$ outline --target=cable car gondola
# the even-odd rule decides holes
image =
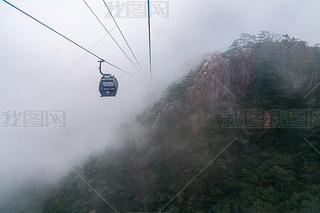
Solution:
[[[118,87],[119,85],[117,80],[113,75],[109,74],[104,74],[101,78],[99,86],[99,91],[101,95],[101,97],[116,96],[118,89]]]
[[[99,91],[101,95],[101,97],[112,97],[116,96],[119,86],[119,84],[117,80],[114,75],[110,74],[103,74],[101,70],[101,63],[105,62],[102,60],[98,62],[100,63],[99,70],[102,76],[99,85]]]

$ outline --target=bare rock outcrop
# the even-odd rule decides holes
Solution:
[[[167,120],[168,121],[174,121],[179,119],[184,115],[185,111],[185,105],[179,100],[174,100],[173,102],[169,103],[168,103],[163,107],[162,112],[162,118]]]
[[[165,105],[162,110],[155,119],[152,128],[154,130],[160,126],[162,121],[173,122],[177,121],[189,113],[188,120],[193,134],[197,135],[203,125],[205,125],[208,120],[214,116],[219,106],[225,106],[230,109],[236,105],[236,93],[243,92],[247,89],[250,81],[250,58],[253,52],[252,48],[243,48],[242,52],[232,57],[239,57],[235,60],[232,58],[226,58],[219,55],[213,55],[205,62],[200,71],[193,81],[192,86],[187,89],[184,95],[184,100],[175,100],[172,102]],[[231,61],[241,61],[239,64],[235,64]]]

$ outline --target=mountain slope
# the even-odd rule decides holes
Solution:
[[[134,121],[121,125],[121,135],[118,147],[108,147],[103,154],[90,158],[87,163],[65,177],[44,204],[42,212],[146,212],[246,212],[320,212],[320,206],[320,156],[308,143],[313,144],[319,151],[319,117],[313,109],[320,109],[320,91],[316,88],[320,77],[320,47],[308,47],[305,42],[287,36],[281,37],[267,32],[263,32],[256,36],[244,34],[232,44],[228,51],[210,56],[196,71],[192,71],[183,79],[171,85],[165,92],[162,98]],[[292,109],[308,109],[299,114]],[[307,119],[301,120],[303,114]]]

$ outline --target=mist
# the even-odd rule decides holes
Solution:
[[[118,23],[144,70],[136,70],[107,34],[82,1],[71,0],[67,1],[55,0],[29,1],[12,0],[10,2],[79,44],[112,63],[128,71],[131,75],[120,71],[104,63],[101,71],[116,75],[120,85],[116,98],[101,98],[98,89],[98,84],[101,77],[98,70],[98,59],[57,35],[11,7],[4,2],[0,2],[0,69],[1,73],[0,84],[1,110],[0,145],[0,200],[4,199],[11,190],[32,181],[47,184],[55,183],[75,165],[79,165],[90,155],[104,150],[107,145],[116,144],[117,129],[119,125],[132,119],[148,107],[160,97],[163,90],[172,82],[183,76],[199,64],[204,54],[216,51],[225,51],[241,33],[256,34],[263,30],[281,34],[285,34],[308,41],[310,46],[316,44],[320,36],[320,1],[282,0],[277,1],[263,0],[226,1],[218,0],[206,0],[196,1],[174,0],[168,1],[168,18],[154,14],[151,21],[152,51],[152,77],[149,73],[147,18],[117,18]],[[28,110],[48,111],[61,110],[66,113],[65,126],[59,127],[54,125],[47,127],[5,127],[4,122],[4,111],[21,112]],[[107,11],[102,1],[88,0],[87,2],[125,50],[131,56],[111,18],[106,17]],[[120,0],[120,4],[128,2]]]

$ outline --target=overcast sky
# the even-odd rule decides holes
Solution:
[[[147,18],[131,18],[133,13],[144,16],[138,11],[132,11],[140,5],[130,6],[130,1],[113,1],[113,5],[121,6],[112,8],[113,12],[119,12],[116,19],[143,68],[145,72],[137,71],[114,43],[81,0],[10,0],[10,2],[86,48],[110,62],[126,70],[135,76],[128,75],[103,63],[103,71],[115,74],[120,83],[120,89],[116,98],[100,98],[98,90],[99,76],[97,59],[78,47],[55,34],[8,5],[4,1],[0,1],[0,104],[0,191],[26,179],[56,180],[67,171],[69,164],[73,165],[86,157],[91,153],[102,150],[111,140],[118,125],[133,118],[136,113],[144,109],[156,100],[167,85],[195,67],[203,54],[218,51],[225,51],[241,33],[256,34],[263,30],[281,34],[286,34],[306,41],[313,45],[320,41],[320,2],[316,0],[199,0],[195,1],[185,0],[155,1],[157,12],[152,16],[152,33],[153,76],[151,81],[148,72],[148,49]],[[53,125],[46,128],[40,127],[5,127],[5,113],[23,113],[27,110],[39,110],[36,112],[51,113],[55,110],[64,110],[66,114],[66,127],[57,127]],[[115,25],[108,16],[102,0],[86,0],[108,29],[112,30]],[[111,33],[117,40],[128,54],[132,58],[119,33],[115,28]],[[168,10],[163,9],[168,4]]]

